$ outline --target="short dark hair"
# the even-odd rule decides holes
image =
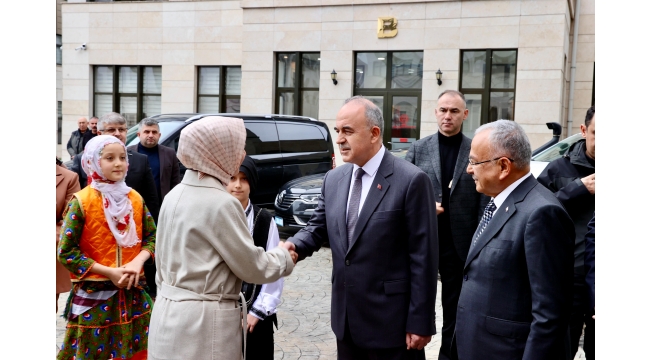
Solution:
[[[443,96],[447,94],[451,94],[459,97],[463,100],[464,106],[467,107],[466,102],[465,96],[461,92],[454,90],[449,89],[444,91],[439,95],[438,100]]]
[[[138,131],[140,131],[142,130],[143,126],[156,126],[160,129],[159,123],[157,120],[148,118],[144,118],[146,119],[141,120],[139,124],[138,125]]]
[[[585,119],[585,127],[587,127],[588,128],[592,121],[595,114],[595,106],[591,106],[587,111]]]

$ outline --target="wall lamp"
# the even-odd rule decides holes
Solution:
[[[333,68],[333,71],[331,73],[331,78],[333,82],[334,85],[337,85],[338,83],[337,79],[335,78],[337,78],[337,74],[335,70]]]
[[[442,77],[442,73],[439,68],[438,71],[435,73],[436,75],[437,82],[439,86],[442,84],[441,75]]]

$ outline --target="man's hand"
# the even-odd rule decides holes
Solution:
[[[432,337],[433,336],[422,336],[415,334],[407,333],[406,338],[407,350],[413,349],[417,350],[421,350],[431,341]]]
[[[295,251],[295,246],[296,245],[291,242],[285,241],[284,242],[280,241],[278,246],[284,247],[284,248],[288,250],[291,256],[293,263],[296,264],[298,259],[298,255]]]
[[[440,205],[442,204],[438,202],[436,202],[436,215],[438,215],[444,212],[444,208]]]
[[[581,180],[590,193],[591,194],[595,194],[595,173],[588,176],[581,179]]]
[[[248,314],[247,315],[247,329],[248,333],[252,333],[255,327],[259,320],[258,318],[252,315]]]

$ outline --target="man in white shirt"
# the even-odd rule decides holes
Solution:
[[[574,229],[571,219],[561,204],[551,192],[536,181],[530,172],[531,147],[522,126],[510,120],[498,120],[478,128],[472,141],[467,171],[475,181],[477,191],[491,197],[472,240],[463,271],[463,283],[458,304],[454,339],[458,353],[451,355],[461,360],[487,359],[569,359],[569,343],[568,328],[572,298],[573,249]]]

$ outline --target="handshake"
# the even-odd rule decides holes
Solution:
[[[295,251],[295,246],[296,245],[291,242],[285,241],[280,241],[278,246],[284,248],[288,250],[291,256],[293,263],[296,264],[298,259],[298,255]]]

